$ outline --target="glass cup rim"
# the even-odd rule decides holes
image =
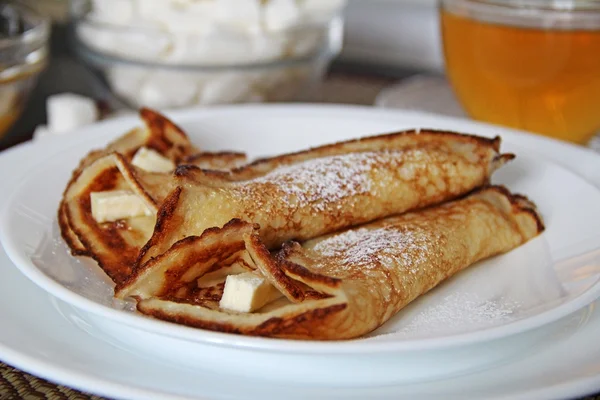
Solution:
[[[440,0],[439,2],[442,7],[449,6],[459,6],[468,9],[478,9],[493,12],[495,11],[499,13],[503,12],[521,10],[558,13],[600,13],[600,0],[505,0]]]
[[[127,31],[133,33],[145,34],[164,33],[164,28],[159,24],[155,24],[147,26],[141,26],[133,24],[125,24],[101,20],[94,17],[89,6],[89,0],[69,0],[69,16],[71,25],[75,25],[88,26],[103,29],[118,31]],[[269,32],[254,32],[250,33],[241,31],[231,30],[227,31],[227,35],[232,38],[243,38],[249,36],[261,36],[265,37],[285,35],[290,35],[318,28],[326,27],[333,21],[342,17],[347,7],[348,1],[342,0],[337,7],[333,8],[327,13],[308,21],[304,21],[296,25]],[[182,31],[184,36],[194,36],[196,33]]]
[[[16,46],[24,46],[38,43],[42,44],[48,41],[50,33],[50,23],[49,19],[41,15],[26,5],[12,1],[8,1],[7,4],[17,9],[20,14],[31,23],[32,27],[17,35],[5,38],[0,38],[0,52],[1,50]]]
[[[439,10],[482,22],[528,28],[536,28],[556,30],[600,30],[600,0],[588,0],[582,1],[572,0],[517,0],[439,0]]]

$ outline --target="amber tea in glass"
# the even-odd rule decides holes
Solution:
[[[447,75],[459,100],[468,114],[475,119],[530,131],[572,142],[584,144],[600,131],[600,1],[509,1],[442,0],[440,8],[442,32]]]

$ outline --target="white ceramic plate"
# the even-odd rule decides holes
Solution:
[[[0,250],[0,359],[24,370],[79,389],[115,398],[142,399],[222,399],[227,398],[262,399],[279,398],[360,399],[369,398],[392,399],[562,399],[585,395],[600,390],[600,342],[596,339],[600,327],[600,313],[595,304],[576,315],[546,327],[551,345],[524,352],[508,364],[461,377],[418,384],[349,389],[342,386],[290,386],[261,379],[243,379],[209,371],[210,365],[203,371],[192,371],[160,364],[149,355],[141,357],[114,347],[96,338],[105,336],[80,319],[74,308],[55,300],[24,278],[11,263],[4,252]],[[0,153],[0,193],[11,193],[26,171],[72,144],[77,145],[90,140],[111,125],[103,125],[89,131],[90,136],[65,138],[34,145],[28,144]],[[555,159],[595,185],[600,187],[600,157],[582,149],[530,136],[521,136],[521,144],[535,152]],[[368,116],[397,122],[424,121],[464,130],[480,128],[473,123],[418,114],[364,110],[359,108],[329,108],[333,113],[346,112],[347,119],[360,120]],[[520,346],[516,337],[506,344],[507,351]],[[0,195],[0,207],[6,203],[6,198]]]
[[[43,153],[48,155],[13,192],[2,221],[2,240],[10,255],[30,278],[50,292],[77,307],[73,314],[90,325],[106,340],[140,353],[149,353],[172,364],[201,369],[210,358],[213,369],[249,376],[266,375],[278,380],[362,385],[426,379],[468,371],[513,357],[534,343],[547,343],[548,331],[532,329],[555,320],[591,302],[598,294],[598,267],[594,251],[599,243],[595,228],[600,220],[595,205],[600,203],[599,191],[583,179],[529,150],[549,141],[483,125],[424,115],[355,108],[285,106],[250,107],[184,112],[173,115],[205,149],[220,149],[249,150],[254,155],[265,155],[356,136],[417,126],[428,126],[491,135],[500,133],[509,144],[507,148],[518,153],[521,159],[498,175],[498,180],[530,195],[537,201],[547,220],[549,231],[542,237],[508,255],[492,260],[465,273],[426,296],[376,333],[387,333],[373,338],[341,343],[290,342],[221,334],[180,327],[114,310],[108,286],[97,268],[75,263],[66,254],[53,226],[56,204],[70,171],[89,148],[100,146],[139,122],[134,119],[113,121],[83,130],[86,140],[75,140],[67,150]],[[507,347],[508,335],[527,331],[520,338],[520,346]],[[281,368],[283,360],[294,368]],[[254,368],[258,360],[265,366],[260,369]],[[256,143],[268,143],[268,148],[258,147]]]

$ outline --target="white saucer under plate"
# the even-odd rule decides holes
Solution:
[[[84,328],[104,341],[114,341],[114,336],[119,334],[132,335],[128,330],[135,329],[139,338],[140,333],[153,340],[164,341],[180,340],[179,333],[173,334],[172,329],[181,329],[190,335],[198,335],[198,331],[185,328],[175,328],[171,325],[118,313],[119,318],[109,315],[116,312],[98,304],[105,311],[92,310],[81,297],[68,291],[73,298],[65,298],[72,302],[75,297],[78,308],[62,304],[59,308],[67,319],[60,318],[55,309],[47,310],[48,298],[21,280],[21,284],[11,283],[11,279],[19,281],[16,277],[10,278],[15,272],[9,269],[10,263],[5,259],[1,259],[3,268],[1,284],[0,302],[6,305],[0,314],[5,323],[13,329],[0,329],[0,343],[4,343],[4,348],[0,349],[0,357],[20,367],[65,383],[89,390],[99,391],[113,396],[124,387],[114,388],[115,371],[102,371],[108,366],[99,362],[104,353],[108,357],[129,358],[131,362],[144,363],[143,369],[152,367],[153,363],[148,361],[148,357],[157,357],[169,358],[168,351],[161,354],[147,353],[141,357],[145,361],[140,361],[137,356],[119,351],[91,337],[81,336],[80,328]],[[175,114],[176,119],[184,122],[184,127],[194,134],[198,132],[199,124],[195,129],[188,124],[199,118],[205,118],[201,124],[204,132],[225,132],[224,127],[217,123],[227,116],[228,121],[236,121],[230,116],[237,114],[247,122],[245,127],[240,123],[224,124],[230,129],[241,130],[250,135],[256,132],[266,131],[269,125],[272,133],[274,127],[286,127],[285,132],[272,140],[280,145],[276,151],[288,150],[284,137],[290,133],[289,127],[302,124],[302,128],[315,130],[321,125],[331,124],[331,121],[338,121],[340,130],[335,130],[341,140],[345,135],[359,135],[409,126],[427,126],[481,133],[500,133],[513,145],[507,146],[509,150],[516,150],[530,154],[536,154],[555,159],[595,185],[600,186],[600,159],[592,153],[576,147],[527,135],[522,135],[500,129],[459,120],[440,118],[430,115],[407,113],[350,107],[334,107],[272,106],[268,108],[252,106],[238,109],[224,109],[209,111],[198,111]],[[509,373],[505,367],[495,367],[490,373],[487,384],[482,384],[481,376],[487,376],[485,372],[473,376],[476,381],[467,386],[468,378],[456,378],[439,382],[443,383],[414,384],[389,388],[389,393],[382,389],[357,389],[352,394],[395,395],[396,398],[399,393],[408,394],[422,395],[434,393],[438,396],[442,393],[452,395],[452,382],[459,382],[457,385],[467,385],[459,391],[456,387],[455,393],[459,395],[471,386],[477,388],[471,393],[472,397],[481,397],[480,389],[486,391],[491,387],[490,395],[500,395],[510,393],[525,393],[531,390],[538,390],[545,385],[563,384],[561,391],[556,392],[559,397],[561,393],[582,394],[573,388],[586,391],[597,389],[600,385],[596,386],[600,367],[593,368],[589,366],[580,371],[576,369],[567,374],[560,367],[558,360],[564,363],[566,354],[556,353],[566,342],[572,345],[585,346],[590,351],[568,352],[572,360],[565,365],[571,368],[581,359],[582,364],[586,356],[600,352],[595,343],[590,343],[591,337],[587,342],[583,339],[590,333],[590,327],[598,318],[593,313],[590,321],[586,319],[591,309],[587,308],[569,318],[542,329],[535,329],[515,337],[505,337],[499,345],[509,357],[506,361],[512,362],[512,368],[516,368],[523,363],[536,362],[538,357],[548,357],[545,363],[539,364],[536,368],[549,376],[555,371],[559,371],[560,379],[546,380],[536,374],[534,379],[530,376],[527,382],[520,380],[521,376]],[[194,336],[195,344],[205,342],[206,347],[212,347],[213,358],[219,355],[223,357],[235,355],[231,350],[246,350],[246,354],[235,361],[239,364],[247,364],[252,367],[263,380],[258,382],[271,381],[270,386],[281,377],[270,373],[270,366],[257,362],[264,353],[271,353],[272,359],[279,369],[293,370],[298,367],[293,363],[293,355],[309,353],[317,365],[318,355],[325,349],[322,344],[294,343],[292,348],[288,342],[215,334],[210,338]],[[102,132],[120,133],[122,128],[138,122],[133,119],[122,121],[114,121],[88,129],[84,137],[64,139],[46,143],[42,146],[38,145],[27,145],[3,154],[0,160],[2,170],[19,171],[29,170],[36,164],[49,166],[59,153],[66,157],[72,150],[60,151],[72,145],[76,149],[83,148],[83,143],[88,142],[88,146],[97,146],[105,143],[106,137]],[[211,390],[217,390],[214,384],[188,385],[169,385],[169,381],[158,379],[137,381],[139,373],[131,378],[120,378],[130,390],[134,386],[149,387],[153,390],[157,390],[157,385],[170,393],[200,393],[215,397]],[[364,356],[371,357],[378,353],[378,348],[385,344],[394,351],[394,344],[398,339],[388,340],[392,335],[385,335],[386,343],[376,339],[370,339],[341,344],[340,350],[330,350],[327,357],[332,358],[355,351],[359,345],[364,347],[363,354],[356,360],[365,361]],[[476,332],[454,332],[452,336],[447,332],[438,333],[434,338],[424,339],[408,335],[402,339],[407,343],[417,343],[439,349],[434,343],[442,343],[456,341],[457,337],[467,338],[471,341],[478,341]],[[157,366],[158,370],[179,371],[182,377],[191,374],[202,383],[201,376],[209,380],[215,379],[214,359],[210,360],[211,374],[205,372],[207,363],[191,371],[179,368],[187,366],[183,359],[173,359],[174,351],[171,355],[170,364],[179,364],[179,367],[172,365]],[[77,379],[68,379],[66,375],[57,373],[56,370],[79,370],[69,364],[73,360],[79,360],[83,348],[74,345],[77,341],[69,339],[69,334],[93,344],[84,352],[95,365],[81,369],[76,374]],[[340,374],[335,371],[331,371],[323,377],[322,382],[340,386],[357,385],[356,381],[343,381]],[[141,345],[131,347],[133,340],[125,338],[117,345],[139,354],[148,349]],[[7,176],[3,176],[1,181],[3,193],[13,193],[18,196],[19,191],[28,185],[24,183],[19,190],[16,185],[6,185]],[[499,350],[493,348],[499,341],[488,343],[482,343],[478,351],[482,353],[489,352],[492,357],[499,354]],[[585,186],[585,182],[550,163],[544,163],[549,168],[554,168],[552,173],[566,174],[579,185]],[[241,388],[245,387],[244,382],[249,385],[245,390],[251,395],[261,395],[259,391],[249,389],[253,384],[243,378],[237,377],[235,382],[240,382]],[[100,378],[113,383],[95,389],[84,382],[93,382],[93,378]],[[500,332],[510,326],[515,326],[514,322],[503,327],[487,327],[480,331],[484,337],[491,332]],[[157,335],[146,333],[151,323],[159,324],[164,331]],[[229,388],[221,391],[222,395],[239,395],[245,392]],[[236,149],[247,147],[250,138],[242,137],[236,144]],[[523,349],[531,344],[533,338],[540,339],[538,345],[524,353]],[[591,195],[595,190],[591,185],[588,192],[577,192],[572,195]],[[504,375],[508,376],[504,386],[496,384],[500,376],[504,379]],[[30,237],[41,239],[43,235],[35,236],[45,231],[30,232]],[[118,323],[124,321],[130,326],[119,330]],[[583,245],[577,252],[590,250],[593,246],[586,248],[590,243]],[[53,324],[61,325],[61,330],[53,332],[51,328]],[[19,336],[17,332],[27,332],[21,338],[24,345],[19,345]],[[64,353],[65,361],[57,357],[55,351]],[[14,173],[19,181],[23,181],[22,175],[26,174]],[[53,360],[59,367],[53,367],[46,361]],[[511,173],[507,172],[501,179],[510,179]],[[20,298],[29,300],[26,302],[10,302]],[[273,386],[282,390],[286,387],[279,383]],[[443,363],[450,361],[444,357],[436,359]],[[438,391],[446,385],[450,385],[448,391]],[[595,274],[594,264],[589,264],[592,270],[591,277]],[[25,286],[29,288],[26,297],[22,292]],[[218,139],[217,135],[209,135],[208,139]],[[484,270],[489,266],[480,266],[475,270]],[[522,372],[525,377],[530,371],[525,368]],[[52,348],[43,349],[49,343],[53,343]],[[423,360],[433,362],[433,358],[424,357]],[[545,209],[552,215],[557,214],[551,209]],[[424,305],[424,310],[430,307],[427,300]],[[414,327],[408,331],[414,333],[419,331]],[[42,186],[41,191],[50,198],[50,192],[44,192]],[[328,396],[335,393],[323,389]],[[471,369],[474,365],[467,365],[463,369]],[[34,303],[36,296],[31,293],[37,293],[38,303]],[[579,342],[574,342],[570,335],[574,338],[578,337]],[[89,352],[93,353],[98,350],[93,357],[89,357]],[[583,226],[574,226],[574,232]],[[494,371],[500,371],[502,375],[495,375]],[[590,377],[582,383],[580,378]],[[556,217],[552,216],[549,221],[549,225]],[[107,338],[107,333],[112,334],[112,339]],[[167,340],[165,334],[169,334],[172,338]],[[297,391],[308,396],[309,392]],[[67,292],[63,287],[65,293],[55,293],[63,296]],[[219,143],[213,141],[212,148]],[[529,326],[519,332],[533,328]],[[424,367],[416,363],[415,368]],[[552,257],[552,247],[548,253]],[[466,365],[473,360],[465,360]],[[396,374],[404,371],[396,369]],[[506,382],[516,382],[507,386]],[[40,282],[48,286],[49,282]],[[46,306],[40,308],[40,302]],[[113,354],[105,350],[112,349]],[[239,369],[233,373],[240,374]],[[438,312],[429,315],[437,316]],[[322,141],[330,141],[323,137]],[[36,307],[28,307],[33,303]],[[530,321],[536,317],[525,319]],[[40,344],[34,346],[33,341]],[[66,334],[59,333],[62,329]],[[48,343],[44,338],[50,338]],[[406,351],[400,346],[400,351]],[[428,299],[435,299],[429,295]]]

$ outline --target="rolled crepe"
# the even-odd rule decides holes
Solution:
[[[74,255],[83,255],[93,257],[109,276],[116,282],[120,282],[128,276],[141,248],[151,237],[156,219],[156,211],[161,202],[173,188],[171,173],[148,172],[131,165],[132,158],[142,146],[153,150],[177,165],[182,163],[193,164],[208,168],[229,169],[237,166],[245,161],[245,154],[229,152],[216,153],[200,152],[189,140],[187,136],[178,126],[162,115],[149,109],[141,109],[140,115],[145,127],[134,129],[110,144],[103,150],[93,151],[84,158],[74,172],[65,190],[58,212],[58,220],[62,236]],[[154,214],[108,223],[98,223],[91,215],[90,193],[107,191],[126,190],[138,195]]]
[[[291,239],[305,240],[358,224],[454,199],[486,184],[494,171],[514,156],[509,154],[499,155],[500,138],[490,139],[453,133],[430,131],[409,131],[350,141],[313,149],[307,151],[258,161],[227,173],[219,173],[182,165],[176,171],[176,188],[161,205],[154,233],[141,252],[137,264],[142,265],[166,251],[181,238],[202,234],[208,228],[222,226],[234,218],[260,225],[260,238],[268,248],[274,248]]]
[[[141,269],[116,294],[122,298],[131,296],[137,299],[139,312],[161,319],[200,328],[233,333],[283,338],[331,340],[356,338],[376,329],[416,298],[460,271],[479,261],[511,250],[541,233],[544,227],[535,205],[524,197],[512,194],[503,187],[488,187],[456,201],[415,212],[388,218],[302,243],[287,243],[277,254],[270,254],[261,241],[258,227],[238,220],[232,221],[222,228],[208,230],[202,236],[185,238]],[[223,279],[204,285],[202,279],[223,270],[228,271],[235,265],[242,269],[257,270],[285,296],[251,313],[239,313],[218,308],[223,291]]]
[[[90,151],[80,162],[78,166],[73,172],[72,176],[64,192],[63,200],[59,206],[58,219],[62,235],[74,255],[89,255],[88,251],[71,228],[66,212],[65,199],[70,196],[71,188],[79,179],[82,172],[97,160],[112,153],[121,154],[125,159],[130,161],[138,150],[142,147],[147,147],[176,162],[199,151],[190,142],[184,132],[177,126],[160,114],[144,107],[140,112],[140,117],[144,123],[143,127],[135,128],[107,145],[105,149]]]

